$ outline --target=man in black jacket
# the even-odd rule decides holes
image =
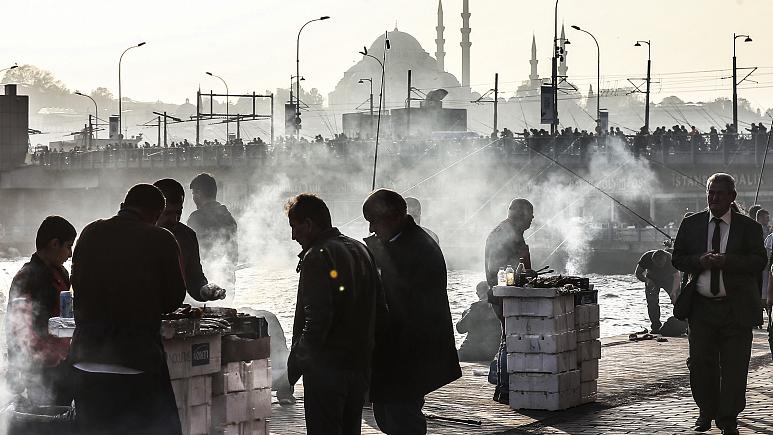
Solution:
[[[363,213],[374,236],[366,239],[381,274],[388,313],[386,319],[379,324],[373,366],[373,377],[370,390],[374,413],[379,428],[387,434],[426,434],[426,421],[422,411],[425,395],[461,377],[461,372],[456,350],[447,293],[447,273],[443,255],[438,245],[406,212],[406,203],[402,196],[391,190],[381,189],[372,193],[363,204]]]
[[[224,286],[228,292],[226,302],[233,302],[235,295],[235,273],[238,257],[237,223],[226,206],[217,201],[217,182],[211,174],[203,173],[196,176],[191,182],[192,198],[197,208],[188,218],[187,225],[195,231],[199,241],[201,255],[207,275]]]
[[[59,216],[48,216],[41,224],[36,235],[36,251],[14,277],[10,287],[5,331],[8,354],[8,367],[6,373],[9,385],[14,392],[21,394],[26,390],[27,399],[34,405],[44,406],[49,405],[70,406],[72,399],[72,367],[66,359],[69,349],[69,339],[51,336],[48,331],[48,319],[61,315],[60,293],[70,289],[69,275],[63,265],[71,256],[76,230],[67,220]]]
[[[735,181],[729,174],[717,173],[709,178],[707,184],[708,209],[684,219],[676,237],[672,259],[674,267],[690,275],[690,285],[694,285],[695,291],[689,316],[689,357],[690,383],[693,396],[700,411],[694,430],[707,432],[711,427],[711,421],[715,420],[723,434],[737,434],[737,416],[745,408],[745,396],[752,341],[752,328],[762,324],[762,312],[758,289],[758,279],[767,259],[762,237],[762,228],[754,220],[730,209],[736,197]]]
[[[69,355],[76,369],[75,406],[80,434],[132,433],[148,435],[172,435],[182,433],[160,334],[161,316],[178,308],[185,296],[186,288],[181,269],[177,244],[171,232],[155,225],[165,205],[164,197],[156,187],[148,184],[138,184],[130,189],[117,215],[109,219],[95,221],[84,228],[74,250],[72,272],[76,327]]]
[[[302,375],[304,379],[304,403],[307,433],[314,435],[360,434],[362,409],[367,389],[373,350],[379,287],[378,273],[369,253],[363,244],[341,234],[337,228],[332,227],[330,214],[325,202],[312,194],[300,194],[289,201],[285,207],[293,237],[303,248],[297,270],[300,274],[291,350],[288,362],[289,381],[293,385]]]
[[[164,195],[166,202],[165,208],[157,222],[158,226],[168,229],[175,237],[179,245],[184,275],[188,293],[194,300],[201,302],[223,299],[226,297],[226,290],[213,283],[209,283],[203,271],[200,258],[198,239],[195,231],[180,221],[185,197],[183,185],[173,179],[168,178],[156,181],[154,184]]]
[[[501,222],[494,228],[486,239],[484,264],[487,283],[492,288],[497,285],[497,275],[500,268],[504,268],[509,265],[515,269],[523,260],[526,274],[534,275],[530,259],[529,246],[525,243],[524,232],[530,227],[534,217],[533,205],[527,200],[523,198],[517,198],[512,200],[508,207],[507,218]],[[509,377],[507,369],[507,361],[505,323],[502,298],[494,297],[490,290],[488,299],[501,323],[500,346],[496,356],[497,380],[493,400],[505,404],[509,404]]]

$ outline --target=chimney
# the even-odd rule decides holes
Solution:
[[[16,96],[17,94],[17,85],[15,84],[6,84],[5,87],[4,94],[7,96]]]

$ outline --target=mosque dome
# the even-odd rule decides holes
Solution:
[[[445,101],[447,106],[453,106],[453,101],[462,101],[469,102],[469,89],[462,88],[458,79],[453,75],[443,70],[437,61],[425,51],[417,39],[408,33],[396,29],[387,33],[390,44],[387,54],[385,82],[386,86],[384,108],[388,109],[405,106],[407,95],[407,71],[411,70],[413,87],[418,89],[425,94],[433,90],[441,88],[448,90],[450,95]],[[369,83],[359,83],[360,79],[372,78],[373,84],[374,104],[377,108],[381,77],[381,67],[377,61],[367,56],[362,56],[360,60],[347,70],[332,92],[328,96],[329,106],[335,111],[348,112],[353,110],[369,97]],[[381,34],[373,41],[368,49],[368,54],[382,61],[384,52],[384,34]]]

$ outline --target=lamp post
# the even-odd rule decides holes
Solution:
[[[749,35],[740,35],[734,33],[733,47],[732,70],[732,79],[733,85],[732,89],[733,109],[733,127],[736,133],[738,132],[738,113],[737,90],[737,70],[736,47],[736,40],[743,37],[745,42],[753,42]]]
[[[98,127],[98,107],[96,101],[90,96],[86,94],[84,94],[76,90],[75,93],[77,95],[88,98],[93,102],[95,108],[95,112],[94,119],[97,126]],[[90,127],[93,130],[95,139],[98,139],[98,128],[93,128],[91,126],[91,121],[90,123]]]
[[[559,54],[557,26],[558,6],[559,0],[556,0],[554,12],[554,43],[551,70],[552,94],[552,102],[553,104],[551,128],[551,135],[555,135],[557,133],[558,121],[558,100],[557,96],[558,90],[558,58]]]
[[[368,80],[370,86],[369,103],[369,122],[370,126],[369,137],[373,132],[373,94],[373,83],[372,78],[362,78],[357,82],[361,84]]]
[[[206,72],[207,75],[220,79],[224,85],[226,89],[226,145],[228,142],[230,137],[229,134],[230,131],[229,126],[229,89],[227,84],[225,80],[221,77],[210,72]]]
[[[646,44],[648,48],[648,53],[647,70],[646,81],[645,114],[645,131],[648,135],[650,131],[649,126],[649,119],[650,109],[649,105],[650,99],[651,69],[651,40],[640,40],[635,43],[634,47],[641,47],[641,44]]]
[[[124,50],[119,58],[118,84],[119,95],[118,102],[119,108],[118,112],[119,122],[119,135],[122,135],[122,94],[121,71],[122,57],[130,50],[134,48],[140,47],[146,44],[146,42],[142,42],[138,44],[131,46]]]
[[[313,22],[319,21],[326,20],[330,18],[329,16],[322,16],[322,17],[315,19],[310,20],[303,25],[300,29],[297,36],[296,53],[296,77],[300,77],[299,66],[299,57],[300,37],[301,33],[305,27],[309,24]],[[295,120],[297,136],[300,140],[300,122],[299,124],[300,116],[300,80],[296,80],[296,120]]]
[[[600,48],[597,40],[595,36],[591,33],[575,25],[570,26],[576,30],[583,32],[591,36],[596,44],[597,48],[597,112],[597,117],[596,119],[599,132],[601,132],[600,102],[601,98],[600,77]]]
[[[380,130],[381,112],[382,112],[383,98],[385,90],[385,85],[384,81],[385,77],[385,72],[386,52],[391,48],[388,36],[388,32],[385,31],[383,61],[372,55],[367,53],[367,46],[359,53],[365,57],[369,57],[377,61],[381,67],[382,72],[381,77],[381,85],[379,101],[379,107],[377,121],[375,148],[374,157],[374,165],[372,181],[372,190],[375,190],[375,187],[377,164]]]

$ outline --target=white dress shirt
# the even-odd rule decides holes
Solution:
[[[711,270],[706,268],[698,277],[696,288],[699,294],[708,298],[723,297],[727,296],[723,279],[723,271],[720,269],[719,278],[719,293],[715,295],[711,293]],[[732,211],[729,209],[724,215],[720,217],[720,253],[725,253],[728,239],[731,222]],[[706,252],[712,251],[712,242],[715,226],[716,224],[711,220],[715,217],[709,212],[709,219],[707,239],[707,248]]]

